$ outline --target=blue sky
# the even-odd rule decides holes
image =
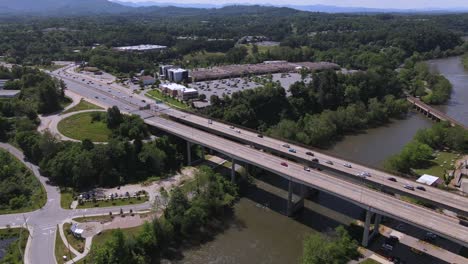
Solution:
[[[409,9],[416,8],[444,8],[444,9],[461,7],[468,8],[468,0],[285,0],[218,0],[214,1],[212,0],[121,0],[119,1],[132,2],[141,2],[184,3],[222,4],[238,3],[282,5],[288,4],[299,5],[313,5],[317,4],[328,5],[355,7],[387,8]]]

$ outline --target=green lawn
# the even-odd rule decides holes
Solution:
[[[68,249],[61,238],[59,232],[58,227],[56,233],[55,252],[55,256],[58,264],[62,264],[66,262],[67,261],[63,261],[63,256],[67,256],[67,260],[69,260],[73,259],[76,255],[75,255],[70,251]]]
[[[101,121],[96,121],[92,122],[91,116],[93,112],[82,113],[76,114],[66,118],[58,123],[58,128],[59,132],[68,137],[74,139],[81,140],[88,139],[94,142],[107,142],[112,132],[107,126],[105,122]]]
[[[62,114],[63,114],[80,111],[84,110],[101,109],[103,109],[102,108],[98,106],[86,101],[82,99],[77,105],[61,113]]]
[[[27,201],[23,204],[22,208],[14,209],[4,207],[0,207],[0,214],[6,214],[27,212],[36,210],[44,206],[46,202],[47,196],[44,188],[37,178],[33,174],[30,170],[25,167],[23,163],[10,154],[3,150],[0,150],[0,152],[5,153],[11,157],[11,161],[13,162],[15,167],[20,167],[24,173],[24,178],[20,179],[15,179],[23,183],[28,185],[32,191],[30,195],[26,197]]]
[[[63,226],[64,233],[66,237],[68,242],[71,246],[72,247],[79,252],[82,253],[84,252],[85,244],[85,239],[81,239],[77,238],[72,234],[70,229],[71,227],[71,223],[65,223]]]
[[[415,172],[420,175],[427,174],[440,177],[443,179],[445,174],[446,169],[447,170],[451,170],[454,168],[451,164],[453,159],[455,162],[457,159],[457,154],[449,152],[444,152],[440,151],[442,152],[438,152],[436,158],[431,161],[429,165],[424,168],[422,168],[414,169]]]
[[[100,216],[82,217],[74,218],[73,220],[77,222],[83,223],[90,222],[107,222],[112,221],[113,217],[114,216],[108,215],[104,215]]]
[[[160,90],[156,89],[146,93],[146,96],[153,99],[157,100],[162,101],[170,106],[186,110],[188,110],[190,107],[184,103],[177,100],[169,96],[163,95]]]
[[[72,192],[71,188],[63,188],[65,189],[61,189],[60,194],[61,192],[61,207],[65,209],[70,209],[71,203],[74,201],[73,196],[73,190]]]
[[[91,201],[83,203],[85,204],[80,204],[76,207],[79,209],[86,208],[103,207],[120,206],[134,204],[140,204],[145,202],[149,200],[149,196],[144,197],[146,198],[140,197],[142,198],[135,198],[135,197],[123,199],[106,200],[102,201],[96,201],[96,203],[95,203]]]
[[[4,239],[13,238],[19,238],[9,245],[6,249],[4,257],[0,261],[1,264],[19,264],[23,263],[23,256],[26,246],[29,235],[28,230],[23,228],[9,228],[5,229],[0,229],[0,241]]]

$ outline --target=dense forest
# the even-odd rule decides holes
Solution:
[[[345,67],[361,69],[377,66],[395,68],[415,52],[429,58],[463,53],[462,47],[458,47],[462,42],[458,34],[467,30],[459,21],[467,20],[468,16],[458,15],[454,18],[450,16],[420,15],[416,16],[329,14],[303,12],[286,8],[246,7],[239,6],[212,10],[175,8],[172,16],[163,12],[121,15],[117,16],[109,15],[82,17],[53,18],[31,17],[1,18],[0,37],[0,53],[8,61],[23,64],[46,64],[53,60],[84,60],[110,71],[117,72],[135,72],[168,61],[176,61],[186,66],[197,67],[198,60],[185,61],[186,56],[201,52],[206,54],[204,64],[238,63],[282,59],[293,61],[316,61],[323,60],[335,62]],[[235,45],[238,39],[246,35],[260,35],[281,43],[279,47],[249,53],[244,46]],[[170,48],[165,52],[131,53],[114,52],[111,47],[146,43],[165,45]],[[226,56],[213,55],[220,52]]]

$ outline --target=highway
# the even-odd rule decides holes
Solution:
[[[150,111],[137,111],[142,99],[136,95],[132,97],[125,95],[115,98],[116,91],[108,92],[107,88],[96,85],[89,85],[85,82],[81,83],[67,76],[62,76],[69,89],[91,100],[97,101],[101,104],[113,105],[112,100],[116,100],[118,104],[123,106],[124,112],[141,114],[147,124],[185,139],[193,143],[207,147],[229,156],[236,160],[249,163],[291,180],[332,194],[357,204],[362,207],[377,213],[391,217],[407,223],[415,225],[466,246],[468,245],[468,228],[458,224],[457,219],[398,199],[394,197],[336,177],[315,170],[308,172],[304,170],[303,165],[289,161],[279,157],[259,151],[216,135],[156,116]],[[287,162],[289,167],[281,166],[281,162]],[[277,148],[281,148],[281,144],[275,142]],[[466,204],[460,207],[466,212]],[[341,166],[338,160],[334,166]],[[161,107],[154,111],[161,111]],[[241,131],[241,135],[248,132]],[[123,91],[117,91],[120,95]],[[202,122],[208,123],[206,119]],[[170,112],[164,109],[165,113]],[[250,135],[256,137],[258,135]]]
[[[231,128],[233,125],[212,120],[210,125],[207,118],[171,109],[164,112],[167,114],[186,124],[223,136],[228,137],[243,143],[253,145],[256,147],[302,162],[312,163],[312,158],[317,158],[322,166],[358,179],[367,181],[378,186],[385,186],[388,190],[392,190],[401,194],[417,198],[458,213],[464,215],[468,215],[468,197],[442,190],[437,188],[424,185],[426,191],[418,190],[409,190],[403,187],[407,184],[415,187],[423,185],[412,180],[398,176],[360,164],[308,148],[266,136],[260,138],[258,132],[236,127]],[[366,172],[370,173],[370,177],[357,176],[361,172]],[[307,155],[306,152],[312,152],[314,156]],[[348,163],[352,168],[343,166]],[[397,182],[388,180],[393,177]],[[330,160],[333,164],[325,163]],[[283,147],[286,143],[290,147]],[[295,152],[289,150],[294,148]]]

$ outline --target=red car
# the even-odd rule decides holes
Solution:
[[[281,165],[287,167],[288,167],[288,164],[285,162],[281,162]]]

